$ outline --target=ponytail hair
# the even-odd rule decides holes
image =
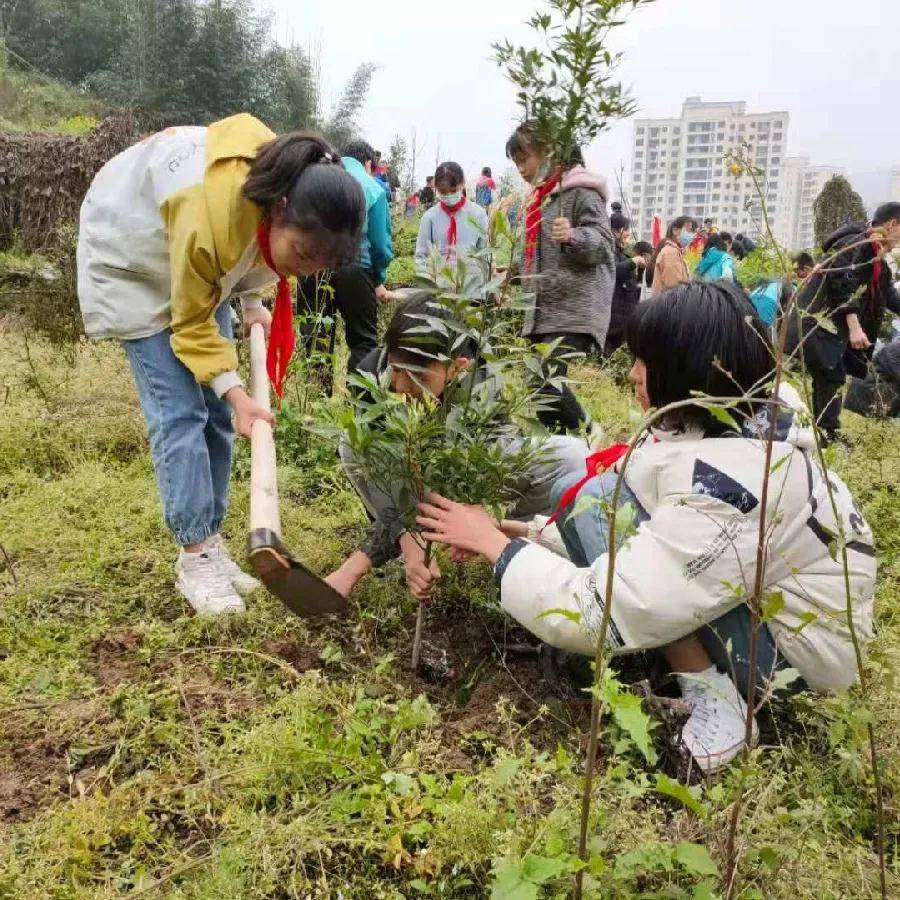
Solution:
[[[343,167],[338,153],[319,135],[301,132],[291,132],[264,144],[257,153],[243,187],[243,196],[259,205],[269,217],[275,207],[282,205],[282,223],[295,227],[317,240],[316,250],[333,268],[351,260],[357,252],[366,211],[365,200],[361,186]]]

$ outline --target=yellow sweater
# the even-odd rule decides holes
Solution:
[[[117,156],[98,173],[82,206],[78,247],[79,297],[87,333],[96,338],[138,339],[171,328],[172,350],[202,384],[210,384],[220,395],[240,382],[235,372],[237,361],[233,344],[220,334],[214,315],[220,303],[236,295],[246,307],[259,304],[258,294],[277,277],[262,263],[255,237],[263,211],[240,193],[258,148],[275,135],[252,115],[240,114],[206,127],[171,128],[157,134]]]

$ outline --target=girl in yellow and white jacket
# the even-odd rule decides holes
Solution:
[[[237,373],[237,359],[232,339],[230,298],[241,300],[245,330],[258,321],[269,332],[272,320],[258,294],[276,281],[280,282],[276,315],[288,344],[292,337],[287,276],[310,273],[342,263],[356,248],[366,209],[360,187],[341,165],[339,157],[321,138],[299,132],[277,137],[257,119],[243,113],[205,127],[173,127],[145,139],[108,162],[95,177],[81,208],[77,253],[79,302],[88,336],[121,340],[129,359],[146,422],[166,523],[182,549],[176,565],[177,586],[196,611],[209,614],[244,610],[240,595],[257,586],[230,558],[218,533],[227,508],[234,428],[247,437],[255,419],[273,419],[249,397]]]
[[[745,745],[749,695],[755,708],[781,682],[798,675],[792,686],[824,693],[848,689],[857,678],[856,642],[863,647],[873,633],[873,599],[876,571],[873,534],[843,481],[818,463],[808,414],[793,387],[781,385],[776,421],[767,387],[773,365],[767,329],[739,288],[725,282],[693,282],[672,288],[638,307],[629,323],[628,344],[635,357],[632,377],[641,406],[670,409],[625,465],[620,504],[632,507],[634,531],[619,548],[614,566],[607,646],[613,654],[658,649],[676,676],[690,714],[681,731],[678,746],[706,773],[735,758]],[[588,478],[565,476],[552,489],[562,508],[558,528],[542,520],[498,526],[483,510],[435,497],[421,507],[422,538],[483,555],[493,562],[502,608],[543,642],[572,653],[593,656],[604,611],[609,564],[607,508],[619,475],[611,471]],[[765,538],[765,564],[761,584],[766,615],[756,622],[755,667],[750,665],[753,624],[749,603],[756,587],[757,553],[761,524]],[[740,424],[725,425],[702,405],[681,405],[700,395],[725,403],[736,397],[752,398],[731,407]],[[773,439],[770,469],[766,468],[766,440]]]

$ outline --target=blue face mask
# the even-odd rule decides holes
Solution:
[[[455,206],[462,200],[462,189],[453,193],[447,194],[438,194],[438,200],[448,206]]]
[[[695,233],[690,231],[683,230],[680,237],[680,241],[683,247],[687,247],[691,244],[695,237]]]

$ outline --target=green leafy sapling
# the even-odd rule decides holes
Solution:
[[[614,75],[622,54],[611,50],[609,44],[611,33],[625,23],[625,14],[653,0],[547,0],[545,12],[533,14],[528,22],[540,41],[540,47],[527,47],[507,41],[493,45],[494,57],[516,89],[517,100],[524,118],[529,121],[538,142],[558,164],[566,164],[577,148],[588,144],[609,127],[612,120],[629,116],[636,110],[636,104]]]

